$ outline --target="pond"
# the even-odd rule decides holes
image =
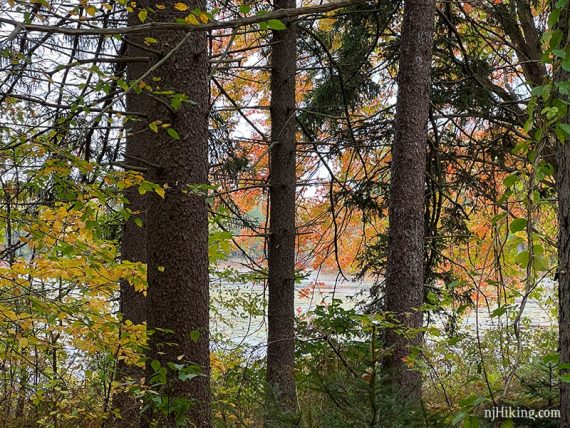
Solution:
[[[212,279],[211,293],[216,309],[212,311],[211,324],[212,341],[214,346],[227,351],[237,347],[249,348],[254,354],[264,354],[267,331],[267,321],[261,312],[267,297],[263,284],[235,284]],[[295,285],[295,307],[297,316],[301,316],[321,305],[328,305],[335,299],[339,300],[344,308],[358,307],[360,303],[368,298],[370,289],[373,283],[371,279],[358,281],[350,278],[347,280],[333,273],[314,273]],[[497,304],[491,303],[489,307],[482,305],[478,310],[470,309],[460,323],[460,329],[467,333],[472,333],[479,329],[480,331],[512,325],[512,320],[520,309],[522,296],[514,300],[507,313],[497,317]],[[556,315],[552,309],[555,305],[554,296],[557,285],[551,281],[545,281],[542,288],[544,297],[539,300],[529,298],[525,304],[523,316],[522,328],[552,328],[556,326]],[[437,327],[442,327],[441,321],[436,318],[433,324]],[[240,305],[249,308],[248,312],[240,308]],[[236,268],[239,264],[235,261],[232,267]]]

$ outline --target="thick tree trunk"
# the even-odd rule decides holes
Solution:
[[[272,392],[270,399],[276,399],[282,410],[294,413],[297,408],[296,391],[294,375],[295,362],[294,357],[294,285],[295,263],[295,207],[296,177],[295,134],[296,130],[295,109],[296,41],[296,29],[294,24],[289,24],[287,30],[273,32],[273,45],[271,57],[271,108],[270,193],[270,228],[268,265],[269,275],[267,373],[267,380]],[[275,0],[275,9],[295,8],[295,0]]]
[[[559,233],[558,238],[558,281],[559,303],[559,338],[560,364],[570,364],[570,358],[570,142],[559,142],[556,159],[558,168],[557,170],[558,216]],[[560,382],[560,409],[561,413],[560,428],[570,428],[570,384],[566,382]],[[564,35],[563,40],[568,40],[570,8],[568,5],[559,18],[559,28]],[[570,73],[561,69],[556,78],[559,82],[570,80]],[[570,370],[562,370],[561,373],[568,373]],[[570,123],[570,114],[566,120]]]
[[[149,195],[146,219],[148,268],[147,325],[152,334],[149,339],[149,363],[147,367],[147,380],[155,373],[150,364],[154,359],[168,369],[167,385],[162,393],[172,399],[185,399],[191,402],[188,418],[192,426],[207,427],[211,425],[209,341],[208,219],[205,186],[208,182],[208,64],[207,37],[205,32],[195,32],[188,34],[171,32],[151,34],[159,42],[151,46],[166,55],[182,42],[180,48],[171,56],[148,78],[147,83],[162,93],[147,99],[148,122],[143,134],[149,141],[147,157],[161,168],[150,168],[149,179],[166,188],[165,197]],[[170,2],[165,9],[148,15],[154,20],[173,22],[178,18],[184,18],[195,8],[206,10],[205,0],[185,1],[188,11],[178,12]],[[200,369],[202,375],[182,382],[176,369],[170,368],[168,363],[194,365]],[[172,91],[187,95],[187,102],[183,102],[178,109],[171,108],[171,98],[162,91]],[[168,133],[161,127],[156,134],[148,128],[148,124],[155,121],[170,125],[175,132]],[[142,2],[154,8],[154,3]],[[162,58],[154,57],[155,63]]]
[[[126,261],[146,263],[146,215],[145,196],[141,195],[136,187],[131,187],[125,190],[125,197],[127,201],[125,208],[132,210],[133,216],[123,225],[121,240],[121,258]],[[144,295],[133,288],[126,278],[120,282],[120,297],[119,308],[123,322],[130,321],[134,324],[141,324],[146,322],[146,309]],[[145,159],[147,155],[148,137],[144,132],[149,126],[144,120],[128,123],[125,150],[127,163],[136,167],[146,167],[139,159]],[[120,420],[116,422],[122,426],[139,426],[140,402],[131,394],[122,390],[113,399],[113,407],[119,409]],[[117,364],[116,378],[120,383],[129,380],[139,381],[144,375],[144,371],[139,367],[126,365],[121,359]],[[147,99],[145,95],[131,92],[126,95],[127,111],[145,112]],[[148,67],[146,63],[136,62],[129,65],[127,69],[127,80],[132,81],[142,76]],[[144,56],[145,52],[136,46],[127,44],[126,55],[134,57]],[[142,36],[133,36],[128,39],[140,45],[144,42]],[[131,14],[129,18],[129,25],[137,25],[138,18]],[[138,216],[142,221],[142,227],[138,226],[134,221]]]
[[[395,127],[395,139],[392,150],[391,181],[389,208],[389,243],[386,282],[386,310],[393,313],[404,328],[420,328],[422,324],[422,315],[418,308],[423,304],[424,290],[424,212],[427,134],[427,126],[430,102],[432,47],[434,24],[434,0],[405,0],[398,79],[398,94]],[[400,335],[390,329],[386,334],[386,346],[392,350],[385,363],[392,376],[394,388],[402,393],[418,397],[421,392],[421,379],[418,373],[407,368],[405,361],[411,348],[421,344],[421,335]]]
[[[560,352],[560,364],[570,364],[570,143],[559,143],[558,150],[558,175],[557,179],[559,210],[558,216],[559,226],[558,248],[559,268],[558,274],[559,282],[559,330]],[[570,427],[570,385],[566,382],[560,382],[560,408],[561,412],[560,427]]]
[[[570,142],[558,142],[556,181],[558,197],[558,281],[559,303],[559,361],[561,365],[570,363]],[[560,382],[560,428],[570,428],[570,384],[566,382]],[[558,28],[563,34],[562,43],[566,43],[570,29],[570,8],[568,4],[560,15]],[[555,77],[556,81],[561,82],[570,80],[570,73],[560,68]],[[560,373],[567,374],[570,370],[564,369]],[[570,115],[568,115],[565,122],[570,123]],[[563,95],[559,96],[563,99],[567,98]]]

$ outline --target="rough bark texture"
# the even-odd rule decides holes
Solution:
[[[558,143],[557,164],[558,221],[559,232],[558,237],[558,269],[559,303],[559,338],[560,364],[570,364],[570,142],[562,143]],[[561,413],[560,428],[570,428],[570,384],[566,382],[560,382],[560,409]],[[569,32],[570,6],[567,6],[561,15],[559,28],[564,35],[561,40],[567,41]],[[570,73],[561,70],[556,76],[556,80],[561,81],[570,80]],[[561,370],[562,373],[568,373],[570,370]],[[566,121],[570,124],[570,114]]]
[[[426,163],[427,125],[430,101],[432,46],[434,19],[434,0],[405,0],[398,80],[398,94],[395,127],[395,139],[392,150],[391,181],[389,208],[389,244],[386,283],[386,310],[394,313],[399,321],[407,328],[418,328],[422,326],[422,314],[417,310],[423,302],[424,292],[424,202]],[[402,393],[418,397],[421,390],[421,379],[418,373],[408,370],[404,361],[411,347],[421,344],[421,337],[400,335],[391,330],[386,332],[386,345],[393,351],[385,362],[391,374],[394,387]]]
[[[153,73],[154,81],[149,77],[146,81],[156,89],[186,94],[191,103],[183,103],[176,112],[169,108],[171,98],[156,94],[153,99],[147,98],[148,123],[159,120],[170,125],[180,135],[178,140],[167,134],[164,129],[155,134],[147,128],[144,134],[149,141],[149,159],[161,168],[150,168],[149,177],[151,181],[167,187],[164,199],[156,195],[150,196],[146,219],[148,268],[147,327],[151,331],[149,361],[158,360],[164,368],[169,362],[199,366],[203,375],[187,381],[179,381],[177,372],[169,368],[166,394],[170,397],[188,399],[192,402],[188,417],[191,426],[206,427],[211,426],[209,342],[208,223],[208,215],[204,185],[208,184],[208,71],[207,36],[205,32],[188,33],[149,34],[160,42],[152,48],[167,54],[186,37],[182,47]],[[190,12],[179,12],[168,2],[166,9],[149,15],[154,21],[175,22],[176,18],[184,18]],[[195,8],[206,10],[205,0],[185,1],[190,11]],[[147,366],[147,378],[152,375],[153,369]]]
[[[132,210],[134,214],[123,226],[121,244],[121,255],[124,260],[147,263],[146,248],[146,211],[145,196],[140,194],[135,185],[125,191],[125,196],[128,202],[126,207]],[[143,119],[129,123],[127,133],[125,150],[126,156],[126,163],[136,167],[145,168],[145,164],[136,159],[146,159],[149,142],[149,136],[145,132],[149,126]],[[136,324],[146,322],[146,309],[144,295],[135,291],[128,282],[123,282],[121,286],[120,311],[123,315],[124,320],[129,320]],[[128,111],[145,112],[148,99],[144,94],[138,94],[131,92],[126,97]],[[127,80],[132,81],[140,77],[148,67],[147,63],[131,63],[127,69]],[[144,51],[130,44],[127,49],[127,56],[141,56],[145,55]],[[142,43],[142,37],[133,37],[128,40],[138,43]],[[142,221],[142,227],[137,226],[134,220],[138,216]]]
[[[145,197],[141,195],[136,187],[132,187],[125,190],[126,207],[132,210],[134,214],[123,226],[121,241],[121,256],[123,260],[146,263],[146,214]],[[128,320],[135,324],[140,324],[146,322],[146,310],[144,294],[137,292],[125,278],[120,284],[120,310],[123,322]],[[147,155],[148,136],[143,132],[148,126],[145,120],[128,123],[125,151],[127,158],[127,163],[136,167],[146,166],[135,158],[145,159]],[[116,395],[113,400],[113,406],[119,410],[120,420],[116,422],[122,426],[129,427],[139,426],[140,402],[129,393],[123,392]],[[116,378],[120,382],[130,379],[137,380],[144,376],[144,371],[138,367],[126,365],[120,360],[117,364],[117,373]],[[139,94],[132,92],[126,96],[127,111],[145,112],[147,99],[144,94]],[[148,64],[138,62],[131,64],[127,69],[127,80],[132,81],[140,77],[148,69]],[[146,55],[144,51],[133,45],[127,45],[126,55],[134,57]],[[143,43],[142,36],[132,36],[129,40],[139,44]],[[129,15],[129,25],[136,24],[137,18],[133,15]],[[137,216],[144,222],[142,227],[137,226],[134,220]]]
[[[289,24],[287,30],[273,32],[273,45],[271,57],[271,108],[270,193],[270,228],[268,265],[269,271],[267,374],[267,381],[274,394],[270,399],[276,399],[283,411],[295,412],[297,408],[296,391],[294,375],[294,317],[295,231],[295,202],[296,180],[295,137],[296,126],[295,115],[296,34],[295,24]],[[295,0],[276,0],[275,9],[295,8]]]
[[[558,274],[559,282],[559,330],[560,352],[560,364],[570,364],[570,142],[559,144],[558,157],[559,164],[557,184],[558,190],[559,214],[558,212],[559,230],[558,246],[559,270]],[[566,382],[560,382],[560,408],[561,412],[560,427],[570,427],[570,385]]]

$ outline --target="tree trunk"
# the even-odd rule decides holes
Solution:
[[[137,188],[133,186],[125,190],[124,195],[127,201],[124,207],[132,210],[133,214],[123,225],[121,239],[121,258],[126,261],[146,263],[146,210],[145,201],[146,197],[140,194]],[[122,315],[122,322],[130,321],[134,324],[141,324],[146,322],[146,309],[144,295],[133,288],[126,278],[120,281],[120,289],[119,310]],[[143,120],[127,123],[127,129],[125,152],[126,163],[133,166],[144,168],[145,164],[137,159],[145,159],[147,155],[148,136],[144,131],[148,128],[148,124]],[[122,426],[138,426],[140,417],[140,401],[126,391],[120,391],[113,399],[113,407],[117,409],[121,419],[116,422]],[[144,372],[139,366],[128,366],[121,360],[117,362],[116,378],[120,383],[130,379],[136,382],[144,376]],[[126,95],[127,110],[141,112],[146,111],[147,95],[131,92]],[[132,81],[142,76],[149,65],[141,62],[134,62],[127,67],[127,80]],[[126,44],[126,52],[120,52],[132,57],[146,56],[146,52],[134,45]],[[139,35],[129,36],[129,41],[140,45],[144,43],[143,37]],[[129,14],[129,25],[136,25],[138,20],[135,14]],[[138,216],[142,221],[142,227],[138,226],[134,221]]]
[[[424,296],[424,212],[427,134],[427,126],[430,102],[432,47],[435,8],[433,0],[405,0],[398,79],[398,94],[395,127],[395,138],[392,150],[391,181],[389,208],[389,242],[386,281],[386,310],[394,314],[405,329],[421,328],[422,324],[422,314],[418,309],[422,305]],[[386,361],[395,390],[419,399],[421,392],[421,377],[417,372],[409,370],[405,362],[411,347],[421,345],[421,335],[399,334],[390,329],[386,334],[386,346],[392,350]]]
[[[202,31],[185,34],[180,32],[150,34],[159,42],[151,46],[166,55],[182,42],[181,47],[154,72],[146,82],[164,94],[155,94],[152,100],[147,98],[148,123],[159,121],[170,126],[170,135],[161,127],[156,134],[147,127],[143,135],[149,140],[149,158],[161,168],[150,168],[149,180],[166,188],[165,197],[149,195],[146,220],[148,265],[147,326],[151,334],[149,340],[149,363],[147,367],[147,380],[155,373],[150,363],[155,360],[168,369],[167,383],[162,393],[172,399],[189,400],[191,405],[188,415],[190,425],[204,427],[211,426],[211,412],[209,346],[208,215],[205,186],[208,182],[208,104],[209,100],[207,34]],[[148,15],[154,20],[174,22],[187,16],[195,8],[206,10],[205,0],[185,1],[188,11],[179,12],[168,2],[165,9]],[[198,367],[202,375],[185,381],[179,380],[179,373],[169,363]],[[178,109],[171,107],[172,98],[162,91],[172,91],[185,94],[189,102],[183,102]]]
[[[556,182],[558,197],[558,225],[559,229],[558,240],[558,281],[559,303],[559,348],[560,354],[559,361],[561,365],[570,363],[570,142],[558,142],[557,159],[557,178]],[[570,428],[570,383],[560,381],[560,428]],[[558,28],[563,34],[562,43],[568,40],[569,29],[570,6],[566,5],[560,16]],[[554,78],[559,82],[570,80],[570,73],[561,68]],[[570,370],[564,369],[560,374],[567,374]],[[568,115],[565,122],[570,123],[570,115]],[[562,95],[562,99],[568,98]]]
[[[570,364],[570,142],[558,144],[558,168],[557,181],[559,209],[558,214],[559,229],[558,248],[559,313],[559,330],[560,364]],[[566,382],[560,382],[560,406],[561,414],[560,427],[570,427],[570,385]]]
[[[295,413],[297,408],[294,353],[295,340],[294,335],[294,318],[295,235],[296,155],[295,85],[296,67],[296,31],[295,24],[289,24],[286,30],[273,32],[273,45],[271,57],[271,106],[270,191],[270,229],[268,267],[269,271],[267,374],[267,381],[272,393],[269,399],[276,400],[280,410]],[[295,8],[295,0],[275,0],[275,9]]]

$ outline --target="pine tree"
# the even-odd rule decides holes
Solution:
[[[432,0],[408,1],[404,4],[404,16],[401,41],[398,80],[398,94],[395,127],[395,138],[392,149],[391,182],[389,208],[389,242],[386,284],[386,310],[394,314],[403,327],[409,329],[422,328],[422,314],[419,310],[424,298],[424,205],[426,166],[427,128],[430,104],[432,46],[435,8]],[[412,332],[412,336],[399,334],[390,329],[386,334],[386,346],[392,350],[386,362],[392,373],[395,388],[405,395],[420,396],[421,380],[419,373],[408,369],[404,360],[409,356],[411,348],[421,343],[421,336]]]
[[[296,119],[295,96],[296,58],[296,31],[295,24],[289,24],[287,29],[273,32],[273,45],[271,57],[271,112],[270,187],[270,227],[268,269],[268,286],[269,290],[268,315],[267,381],[275,396],[281,410],[295,412],[297,408],[294,372],[295,367],[294,354],[294,331],[295,235],[296,155]],[[295,8],[295,0],[279,0],[274,3],[276,8]]]

